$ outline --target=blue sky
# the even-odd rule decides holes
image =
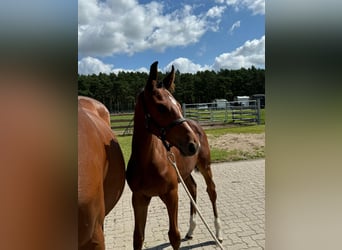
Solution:
[[[160,71],[169,71],[172,64],[181,72],[195,73],[202,70],[238,69],[242,67],[247,68],[253,66],[260,68],[265,68],[265,0],[186,0],[181,1],[169,0],[164,1],[130,0],[78,0],[78,69],[80,74],[105,73],[123,71],[147,71],[153,61],[158,60]]]

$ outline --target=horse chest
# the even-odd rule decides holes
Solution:
[[[127,172],[127,181],[132,191],[141,192],[146,195],[153,196],[158,196],[167,192],[171,189],[175,188],[178,184],[175,171],[169,164],[162,165],[151,162],[145,164],[139,164],[136,162],[130,161],[128,165]]]

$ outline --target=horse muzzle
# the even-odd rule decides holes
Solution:
[[[194,143],[189,143],[188,147],[188,151],[189,155],[193,155],[198,151],[199,147],[199,145]]]
[[[199,150],[200,146],[200,144],[194,141],[191,141],[185,144],[181,145],[180,145],[177,147],[180,151],[183,156],[192,156],[196,154]]]

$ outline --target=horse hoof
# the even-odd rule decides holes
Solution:
[[[186,240],[190,240],[193,239],[193,236],[191,236],[187,234],[185,237]]]

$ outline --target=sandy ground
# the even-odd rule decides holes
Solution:
[[[222,150],[237,152],[241,152],[242,154],[252,156],[253,159],[257,154],[264,153],[265,143],[265,133],[259,134],[249,134],[241,133],[239,134],[226,134],[218,137],[210,136],[208,137],[209,143],[212,148],[216,148]]]

